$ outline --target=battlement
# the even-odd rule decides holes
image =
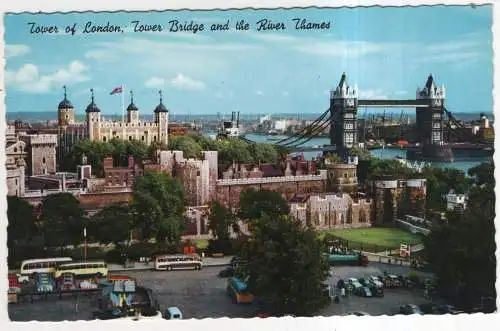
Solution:
[[[421,89],[417,88],[416,94],[416,98],[419,99],[445,99],[446,94],[444,84],[440,87],[434,86],[434,85],[429,88],[425,87]]]
[[[307,181],[311,181],[326,180],[327,176],[326,171],[319,171],[321,172],[317,175],[290,176],[270,177],[251,178],[233,179],[223,179],[217,180],[217,185],[220,186],[245,185],[261,184],[270,183],[275,183],[296,182],[300,181],[302,182]]]
[[[103,128],[132,128],[130,127],[137,128],[157,128],[158,124],[154,122],[144,122],[130,123],[119,121],[102,121],[100,125]]]
[[[53,134],[40,134],[36,135],[29,135],[29,140],[31,145],[35,145],[48,144],[57,145],[58,138],[57,135]]]
[[[358,93],[357,84],[353,87],[346,85],[348,84],[344,84],[341,86],[339,86],[335,89],[330,91],[330,98],[333,99],[357,99],[358,97]]]

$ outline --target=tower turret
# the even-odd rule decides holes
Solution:
[[[90,89],[91,95],[91,103],[87,106],[86,110],[87,124],[88,135],[90,140],[100,140],[100,110],[95,103],[94,96],[94,92],[93,88]]]
[[[58,125],[61,126],[66,126],[74,123],[75,117],[74,112],[74,108],[70,101],[67,98],[67,91],[66,86],[63,86],[64,94],[64,99],[59,103],[58,108]]]
[[[160,101],[154,110],[155,122],[157,125],[158,130],[157,133],[157,139],[153,138],[153,141],[157,141],[162,142],[167,145],[168,143],[168,109],[164,106],[162,96],[162,92],[160,89],[159,93]]]
[[[127,122],[130,123],[138,123],[139,117],[138,111],[138,107],[134,104],[133,95],[133,91],[130,91],[130,95],[131,99],[129,106],[127,108]]]
[[[336,88],[330,92],[330,137],[331,145],[335,145],[337,149],[337,153],[342,156],[348,155],[357,142],[357,115],[358,95],[357,86],[352,87],[348,85],[346,73],[344,72]]]

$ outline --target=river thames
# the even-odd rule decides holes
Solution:
[[[435,167],[446,168],[455,168],[467,172],[467,170],[484,162],[487,162],[491,159],[487,157],[476,157],[472,158],[456,158],[454,162],[431,162],[431,165]],[[386,149],[377,149],[371,150],[372,155],[381,159],[394,159],[398,157],[406,158],[406,150],[395,148],[388,148]],[[272,136],[252,134],[245,134],[246,139],[260,143],[274,143],[281,139],[286,138],[286,136]],[[303,146],[320,146],[329,144],[329,138],[322,137],[320,138],[314,138],[302,145]],[[318,155],[318,152],[303,152],[305,159],[310,159]]]

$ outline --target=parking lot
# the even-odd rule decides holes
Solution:
[[[177,306],[182,310],[185,318],[254,317],[254,307],[233,304],[226,294],[226,279],[216,277],[224,267],[208,267],[198,271],[180,271],[168,272],[146,271],[135,271],[119,272],[136,278],[140,285],[151,288],[159,301],[162,311],[171,306]],[[70,297],[59,300],[55,297],[46,301],[38,300],[33,303],[26,303],[9,304],[9,315],[12,321],[57,321],[91,319],[92,311],[96,310],[96,297],[82,295],[77,298]],[[405,304],[420,304],[425,302],[422,290],[410,290],[402,289],[386,289],[384,298],[364,298],[353,295],[341,300],[339,304],[332,303],[317,314],[322,316],[341,315],[352,312],[361,311],[374,315],[391,314],[397,312],[400,305]],[[396,274],[407,274],[409,268],[398,266],[373,263],[366,267],[339,267],[332,269],[332,276],[327,280],[331,286],[335,286],[340,278],[359,277],[367,277],[371,275],[380,275],[385,271]]]

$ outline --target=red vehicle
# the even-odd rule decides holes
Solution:
[[[21,289],[22,287],[18,280],[17,274],[15,273],[9,273],[8,276],[9,283],[9,287],[8,292],[11,293],[17,293],[21,292]]]

